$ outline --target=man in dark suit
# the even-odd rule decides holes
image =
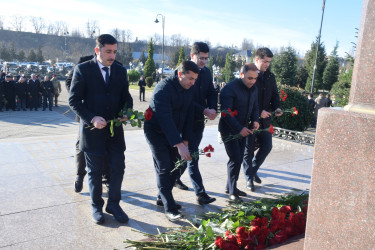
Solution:
[[[192,136],[193,116],[193,96],[194,92],[192,88],[198,76],[199,70],[198,66],[192,61],[184,61],[178,68],[174,75],[164,79],[158,83],[153,93],[150,103],[150,107],[153,113],[152,118],[144,123],[144,130],[146,138],[152,152],[156,174],[159,193],[157,199],[157,205],[164,206],[166,217],[171,221],[180,219],[181,215],[178,210],[181,206],[175,203],[172,193],[173,185],[176,178],[176,171],[171,172],[174,168],[176,161],[181,158],[186,161],[192,160],[188,148],[188,144]]]
[[[111,138],[111,132],[107,122],[112,119],[126,120],[126,116],[117,119],[118,114],[126,105],[125,109],[133,107],[133,101],[129,91],[129,85],[125,68],[113,63],[117,52],[117,40],[112,36],[108,34],[102,34],[96,40],[96,45],[95,49],[96,57],[89,61],[77,65],[74,70],[70,91],[69,100],[69,104],[72,109],[80,118],[80,150],[84,151],[88,172],[90,193],[92,201],[93,219],[97,224],[102,224],[104,220],[102,209],[104,202],[102,198],[102,184],[101,179],[107,153],[110,170],[110,179],[106,212],[113,214],[117,221],[124,223],[128,221],[128,217],[119,204],[121,197],[121,186],[125,168],[124,158],[125,145],[123,126],[114,127],[114,136]]]
[[[75,147],[75,155],[76,173],[76,177],[74,185],[74,190],[78,193],[82,191],[83,187],[83,181],[86,174],[86,163],[85,159],[84,152],[79,149],[80,136],[79,132],[77,139]],[[105,164],[103,171],[103,177],[102,181],[106,186],[108,190],[109,184],[109,180],[110,172],[108,164]],[[73,71],[71,71],[67,78],[65,82],[68,93],[70,93],[70,89],[73,75]],[[90,60],[94,58],[96,56],[92,55],[88,55],[90,56],[86,56],[80,57],[80,58],[77,64],[79,64]],[[75,121],[80,122],[79,116],[77,115],[76,114]],[[115,62],[113,63],[117,63],[121,66],[123,65],[115,59]]]
[[[142,101],[142,100],[145,101],[145,90],[146,84],[143,74],[140,78],[139,83],[138,81],[139,91],[139,100]],[[143,94],[143,99],[141,98],[142,96]]]
[[[266,129],[271,125],[272,112],[275,111],[275,116],[281,116],[282,114],[280,107],[280,99],[274,74],[270,71],[269,66],[273,56],[273,53],[267,48],[259,48],[255,54],[255,64],[258,70],[258,77],[255,84],[258,90],[258,105],[260,120],[260,129]],[[247,188],[253,191],[255,190],[254,185],[254,181],[260,184],[261,180],[256,173],[272,149],[272,134],[267,131],[263,131],[252,135],[248,136],[246,140],[246,147],[244,155],[243,166],[245,175],[247,182]],[[260,146],[253,163],[255,143],[255,137]]]
[[[194,92],[194,114],[193,133],[194,135],[192,139],[189,143],[189,148],[190,152],[197,152],[202,138],[205,125],[205,117],[211,120],[215,119],[217,115],[216,111],[217,109],[217,93],[214,88],[213,84],[212,75],[209,69],[205,66],[209,57],[209,48],[207,44],[203,42],[195,42],[192,47],[191,52],[191,59],[200,69],[198,78],[192,88]],[[194,190],[197,197],[197,202],[202,205],[214,202],[216,199],[212,197],[208,196],[203,185],[203,181],[199,169],[198,163],[199,157],[187,163],[187,167]],[[175,186],[186,191],[188,188],[181,182],[180,178],[186,168],[185,164],[179,171]]]
[[[256,66],[252,63],[248,63],[241,67],[240,78],[234,80],[225,85],[220,94],[221,109],[226,111],[230,110],[238,114],[234,116],[230,115],[222,115],[219,122],[219,130],[224,142],[225,149],[229,157],[229,160],[227,164],[227,171],[228,177],[226,191],[230,195],[229,200],[240,201],[242,199],[238,196],[246,196],[246,193],[237,188],[237,182],[244,154],[246,137],[253,133],[251,129],[259,129],[259,123],[258,94],[256,85],[254,86],[258,75]],[[231,135],[237,135],[238,133],[242,136],[240,139],[225,141],[225,138]]]

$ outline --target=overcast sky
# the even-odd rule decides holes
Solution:
[[[6,11],[0,14],[6,25],[14,15],[42,17],[48,22],[63,21],[69,24],[70,29],[77,28],[83,31],[88,20],[97,22],[101,33],[108,33],[115,28],[131,30],[133,34],[133,40],[137,38],[143,40],[149,39],[156,33],[162,36],[162,25],[154,23],[156,15],[160,13],[165,16],[165,36],[169,37],[174,34],[179,34],[183,37],[189,38],[192,42],[200,40],[209,40],[213,46],[222,45],[240,47],[244,38],[252,40],[255,45],[262,45],[277,48],[290,44],[303,56],[318,35],[321,20],[323,0],[250,0],[216,1],[192,0],[188,1],[172,0],[114,0],[110,1],[88,0],[67,0],[61,1],[29,0],[4,1],[1,5],[1,9]],[[346,52],[352,52],[352,42],[357,42],[355,28],[359,28],[363,0],[326,0],[321,40],[325,44],[327,55],[331,52],[335,44],[339,41],[339,55],[344,56]],[[29,31],[33,31],[30,26]]]

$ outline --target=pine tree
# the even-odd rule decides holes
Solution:
[[[17,58],[17,53],[15,48],[15,44],[13,40],[11,43],[10,53],[9,51],[10,55],[10,57],[12,61],[16,60]]]
[[[146,62],[145,61],[144,74],[145,78],[150,77],[151,77],[154,72],[155,72],[156,68],[155,63],[153,58],[154,50],[154,46],[151,37],[151,39],[148,45],[148,56]]]
[[[321,88],[322,87],[323,77],[323,73],[325,68],[327,64],[327,60],[326,56],[325,47],[323,43],[319,43],[318,55],[317,66],[315,76],[314,87],[314,91]],[[306,53],[304,66],[305,66],[309,76],[308,76],[305,88],[306,91],[309,92],[311,91],[312,80],[313,76],[315,61],[316,50],[317,40],[311,44],[311,49]]]
[[[32,48],[29,52],[29,55],[27,56],[27,60],[31,62],[35,62],[37,61],[37,57],[33,49]]]
[[[334,83],[331,89],[331,96],[335,101],[335,106],[343,107],[344,106],[348,104],[350,92],[352,77],[354,61],[354,58],[348,54],[347,55],[346,61],[347,60],[349,64],[349,68],[345,70],[342,71],[339,75],[339,77],[338,82]]]
[[[337,51],[338,47],[338,43],[337,41],[336,45],[330,55],[330,57],[326,68],[323,74],[323,89],[330,91],[334,83],[336,83],[338,81],[339,71],[339,61]]]
[[[0,58],[4,60],[5,61],[11,61],[11,59],[10,54],[8,50],[5,46],[5,43],[3,43],[0,49]]]
[[[181,63],[184,61],[185,61],[185,56],[186,58],[185,53],[184,46],[182,46],[179,52],[179,57],[176,67],[177,68],[180,64]]]
[[[24,51],[22,50],[21,49],[18,53],[17,58],[19,61],[24,61],[26,57],[26,55]]]
[[[44,57],[43,57],[41,48],[39,45],[38,48],[36,55],[36,62],[42,63],[44,61]]]
[[[300,88],[305,89],[306,83],[308,77],[308,73],[305,66],[303,65],[302,65],[297,68],[296,77],[296,84],[299,85]],[[310,90],[307,91],[310,92]]]
[[[142,53],[139,59],[139,62],[142,62],[143,65],[145,65],[146,59],[144,51],[142,51]]]
[[[224,78],[227,83],[234,79],[235,78],[233,74],[234,70],[236,65],[234,60],[233,59],[233,53],[231,50],[230,55],[228,52],[226,55],[226,59],[224,69]]]
[[[278,83],[287,85],[292,86],[296,86],[296,82],[297,64],[298,61],[296,53],[294,49],[289,45],[286,49],[282,48],[282,50],[280,54],[275,55],[272,61],[272,67],[274,74],[275,72],[276,79]]]

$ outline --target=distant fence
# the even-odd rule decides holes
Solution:
[[[277,127],[274,127],[274,132],[273,137],[274,137],[290,141],[302,144],[314,146],[315,142],[315,134],[313,134],[301,132],[285,129]]]

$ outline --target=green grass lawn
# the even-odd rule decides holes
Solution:
[[[139,85],[138,87],[137,83],[130,83],[129,87],[130,89],[134,89],[139,90]],[[145,88],[147,92],[153,92],[155,86],[153,85],[150,89],[147,85],[146,87],[147,88]]]

